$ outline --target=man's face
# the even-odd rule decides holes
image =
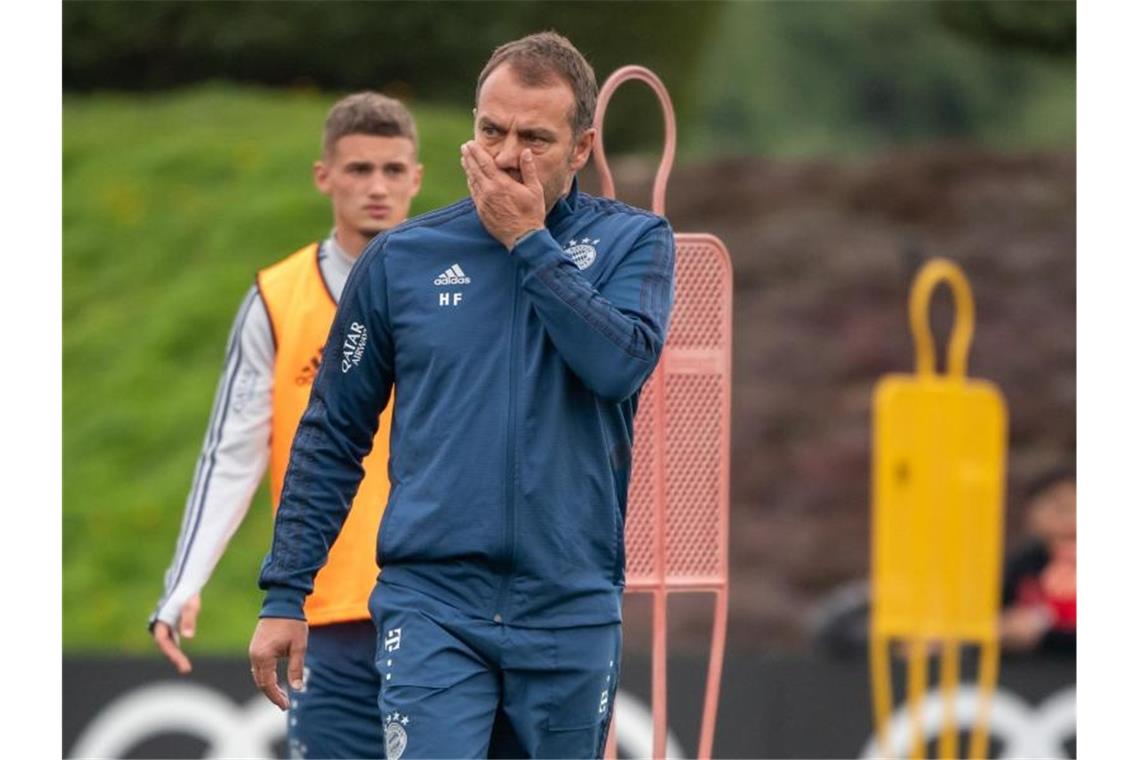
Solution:
[[[570,120],[574,105],[574,94],[567,83],[556,77],[547,85],[534,87],[523,85],[515,75],[510,64],[502,64],[489,74],[480,91],[475,113],[475,141],[493,157],[498,168],[508,173],[517,181],[521,182],[520,156],[523,150],[530,148],[542,187],[547,210],[569,189],[573,175],[587,163],[593,143],[594,129],[589,129],[575,137]]]
[[[1062,481],[1051,486],[1036,497],[1030,505],[1029,512],[1031,530],[1048,543],[1052,544],[1075,540],[1077,523],[1076,514],[1076,484],[1072,481]]]
[[[314,164],[314,176],[317,188],[331,200],[337,230],[343,233],[370,238],[401,223],[407,218],[412,200],[421,189],[422,167],[416,160],[415,148],[410,138],[354,134],[338,138],[330,154]]]

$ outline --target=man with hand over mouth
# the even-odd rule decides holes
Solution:
[[[638,393],[662,354],[673,299],[674,239],[667,221],[649,212],[579,192],[576,176],[592,152],[597,88],[592,68],[568,40],[550,31],[507,43],[495,50],[476,83],[475,136],[460,151],[472,197],[410,221],[371,242],[348,282],[291,456],[274,536],[259,582],[267,593],[251,648],[256,683],[274,701],[283,698],[274,673],[277,658],[289,657],[289,679],[298,678],[307,629],[302,603],[346,515],[376,429],[376,418],[395,388],[389,470],[393,486],[376,549],[382,572],[370,602],[379,637],[376,661],[387,758],[484,757],[505,751],[497,725],[514,735],[512,751],[533,757],[599,757],[604,745],[619,675],[625,515]]]

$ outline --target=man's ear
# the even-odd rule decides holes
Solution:
[[[411,194],[412,198],[416,197],[419,193],[421,189],[424,169],[422,164],[417,163],[413,170],[413,188]]]
[[[316,160],[313,165],[313,175],[314,183],[317,188],[322,194],[327,195],[331,192],[329,176],[330,170],[323,160]]]
[[[596,136],[596,128],[592,127],[585,130],[576,138],[570,163],[570,168],[575,172],[580,170],[588,163]]]

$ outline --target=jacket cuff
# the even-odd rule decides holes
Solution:
[[[273,586],[267,590],[259,615],[260,618],[286,618],[306,620],[303,610],[305,594],[300,591],[284,587]]]
[[[177,624],[177,616],[170,620],[170,615],[163,615],[161,610],[156,610],[151,616],[148,621],[147,627],[148,633],[153,634],[155,626],[159,622],[167,623],[171,628],[175,628]]]
[[[555,265],[565,258],[560,247],[546,228],[542,228],[530,232],[522,236],[511,251],[512,255],[516,256],[531,268],[539,268],[545,266]]]

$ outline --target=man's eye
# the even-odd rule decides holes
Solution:
[[[369,173],[369,168],[362,166],[355,165],[350,167],[349,168],[349,172],[353,174],[361,175]]]
[[[391,176],[399,176],[405,173],[405,167],[401,166],[390,166],[385,168],[385,173]]]
[[[482,133],[487,136],[492,137],[498,135],[498,129],[493,126],[486,125],[482,127]]]

